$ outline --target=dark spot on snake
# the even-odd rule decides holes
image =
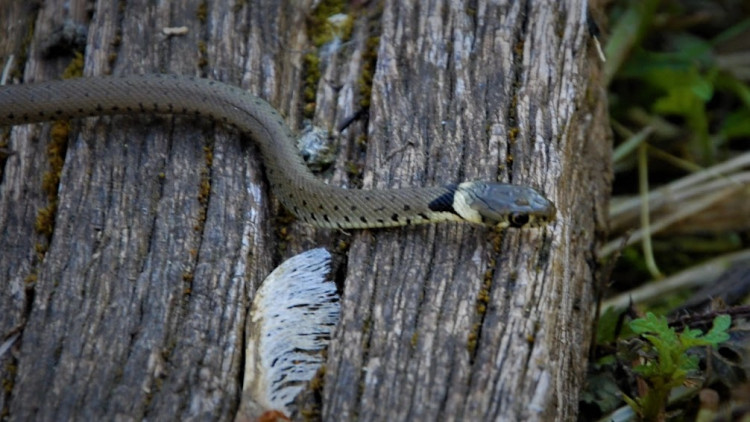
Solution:
[[[384,220],[382,219],[377,219],[377,222],[380,224],[384,224]]]
[[[59,116],[63,114],[62,110],[58,109],[55,112],[55,114]]]
[[[113,106],[109,109],[113,112],[115,112],[119,111],[119,107],[115,105],[116,106]]]
[[[403,211],[409,211],[411,209],[409,205],[404,205],[403,209],[405,210]]]
[[[365,201],[370,201],[370,197],[368,196],[366,196],[364,197]]]
[[[361,216],[360,219],[361,222],[367,224],[367,219],[363,216]]]
[[[128,112],[132,112],[133,111],[132,107],[128,106],[127,105],[126,109]]]
[[[307,206],[307,204],[306,200],[303,200],[302,202],[302,206]]]
[[[351,211],[356,211],[357,207],[353,205],[351,207]]]
[[[435,199],[431,201],[428,205],[429,209],[436,212],[446,212],[455,213],[453,206],[454,196],[456,187],[451,185],[452,186],[445,186],[448,190],[444,193]]]
[[[153,103],[153,111],[158,111],[158,105],[157,103]]]
[[[426,214],[422,213],[420,213],[417,215],[425,220],[429,220],[429,218]]]
[[[406,226],[407,225],[411,225],[412,223],[411,219],[407,218],[405,221]]]
[[[314,213],[310,213],[310,216],[312,220],[317,221],[316,215]]]
[[[101,111],[103,110],[103,106],[102,108],[101,104],[97,104],[95,108],[96,110],[100,112]]]
[[[294,208],[294,213],[295,215],[299,215],[299,210],[297,206],[292,207]]]
[[[22,117],[24,119],[22,120],[28,121],[29,119],[29,115],[26,113],[24,113]]]
[[[38,114],[40,117],[44,117],[44,115],[45,115],[43,111],[39,111]]]
[[[339,209],[340,208],[336,205],[335,204],[333,208],[335,210],[333,211],[338,211]]]
[[[83,108],[79,108],[78,111],[79,113],[83,114],[84,112]]]
[[[391,216],[391,220],[395,221],[393,222],[397,222],[399,221],[399,217],[397,213],[396,215],[395,213]]]
[[[12,112],[7,115],[7,119],[12,119],[14,118],[14,114]]]
[[[138,105],[141,111],[141,112],[145,112],[145,108],[143,104],[139,102]]]
[[[330,222],[329,218],[327,214],[325,214],[324,213],[323,218],[326,222],[330,223]]]
[[[319,204],[318,207],[319,210],[324,210],[324,208],[322,204]]]
[[[350,222],[350,220],[348,216],[344,216],[344,218],[346,222]]]
[[[200,116],[201,114],[201,112],[200,111],[196,109],[195,111],[194,109],[194,115],[196,116]]]

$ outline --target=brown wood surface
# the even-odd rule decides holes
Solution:
[[[318,245],[339,253],[337,278],[342,288],[342,318],[330,347],[322,387],[305,396],[306,415],[328,420],[562,420],[575,418],[591,332],[595,251],[606,206],[611,175],[604,92],[586,24],[584,1],[458,2],[351,1],[345,9],[354,19],[351,37],[329,55],[311,42],[317,1],[187,0],[182,2],[50,0],[36,2],[9,0],[0,3],[0,59],[3,65],[13,54],[12,83],[59,79],[75,56],[58,33],[65,26],[83,29],[84,75],[164,72],[208,77],[243,87],[271,101],[297,130],[302,126],[308,53],[320,57],[314,124],[332,129],[370,104],[368,110],[341,134],[337,163],[324,177],[341,186],[390,187],[450,183],[478,178],[534,185],[557,203],[559,221],[542,230],[500,232],[458,224],[343,233],[312,229],[287,220],[268,190],[255,146],[232,130],[210,122],[164,116],[98,118],[74,121],[68,134],[47,124],[16,127],[0,139],[13,154],[0,163],[0,336],[11,347],[0,357],[1,415],[12,420],[233,420],[240,404],[246,315],[256,286],[284,258]],[[162,27],[188,27],[185,35],[164,36]]]

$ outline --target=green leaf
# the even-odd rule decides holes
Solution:
[[[627,58],[633,47],[639,44],[641,39],[648,31],[659,3],[659,0],[641,0],[628,2],[627,7],[613,22],[614,23],[607,43],[605,47],[605,55],[607,59],[604,70],[606,83],[609,84],[615,74]]]
[[[717,346],[718,344],[727,340],[730,338],[729,333],[727,332],[731,325],[731,316],[724,314],[726,315],[719,315],[714,319],[712,328],[704,337],[705,340],[709,342],[714,346]]]
[[[679,370],[674,373],[684,379],[687,375],[686,372],[698,370],[699,366],[699,362],[700,360],[698,356],[694,355],[690,355],[684,354]]]
[[[643,378],[648,379],[654,378],[660,374],[660,369],[656,366],[650,363],[646,363],[644,364],[640,364],[634,367],[633,370],[636,373],[642,376]]]
[[[603,312],[599,318],[597,329],[597,344],[613,343],[616,339],[616,332],[618,323],[622,312],[610,307]]]
[[[657,335],[660,340],[669,344],[677,344],[679,341],[673,329],[669,327],[666,317],[662,316],[658,317],[649,311],[644,318],[639,318],[631,321],[629,325],[634,333],[639,334],[652,333]],[[649,341],[652,341],[656,337],[650,336]]]
[[[710,101],[713,96],[714,89],[713,88],[713,84],[708,79],[704,78],[698,78],[694,80],[690,87],[691,91],[701,100],[704,102]]]
[[[712,54],[713,45],[710,42],[702,38],[686,33],[678,33],[671,37],[671,42],[673,46],[673,51],[665,54],[670,54],[676,59],[682,60],[688,63],[695,63],[705,67],[713,66],[714,58]]]
[[[670,89],[665,96],[661,97],[654,102],[652,107],[655,112],[664,115],[674,114],[690,116],[700,111],[697,109],[703,102],[690,87],[676,87]]]
[[[632,408],[634,412],[635,412],[642,417],[643,413],[642,407],[638,398],[634,399],[623,393],[622,397],[625,402]]]
[[[684,349],[686,350],[692,347],[711,345],[712,343],[703,338],[703,332],[698,329],[685,329],[680,335],[680,340]]]
[[[645,317],[632,320],[629,325],[630,325],[632,331],[637,334],[652,333],[658,333],[669,328],[665,317],[657,317],[652,312],[648,312]]]
[[[746,109],[740,109],[729,114],[724,120],[719,134],[725,139],[730,139],[750,136],[750,110]]]

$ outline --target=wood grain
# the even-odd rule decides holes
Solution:
[[[232,420],[239,406],[247,310],[259,283],[283,258],[318,245],[339,253],[337,279],[342,290],[342,319],[330,348],[322,387],[303,396],[305,415],[330,420],[567,420],[575,418],[591,332],[595,251],[608,198],[610,142],[606,124],[606,101],[585,23],[585,1],[467,2],[352,2],[345,7],[354,18],[351,37],[329,56],[311,42],[314,1],[106,2],[43,0],[38,5],[12,0],[0,6],[0,24],[9,30],[0,40],[0,61],[16,56],[15,83],[59,78],[74,56],[72,51],[42,52],[45,41],[67,21],[85,28],[84,75],[166,72],[209,77],[246,88],[277,106],[293,129],[301,129],[310,67],[305,54],[320,57],[320,77],[313,86],[316,125],[332,129],[370,105],[340,136],[339,159],[323,177],[340,186],[391,187],[448,183],[476,177],[537,186],[557,203],[559,222],[543,230],[494,232],[458,224],[347,233],[315,230],[288,222],[269,194],[255,148],[234,131],[202,121],[165,117],[90,119],[72,122],[54,195],[44,188],[45,173],[53,169],[51,124],[16,127],[1,139],[13,153],[4,163],[0,186],[0,334],[20,333],[12,348],[0,358],[0,375],[6,387],[0,397],[2,413],[15,420],[101,419]],[[40,210],[47,209],[51,199],[57,202],[50,236],[34,228]],[[164,36],[161,28],[187,26],[186,35]]]

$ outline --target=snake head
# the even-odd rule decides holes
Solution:
[[[460,184],[456,189],[453,206],[454,210],[466,220],[472,222],[500,228],[511,226],[515,228],[526,227],[538,227],[554,220],[556,215],[555,205],[548,199],[536,190],[530,187],[492,182],[473,181]]]

